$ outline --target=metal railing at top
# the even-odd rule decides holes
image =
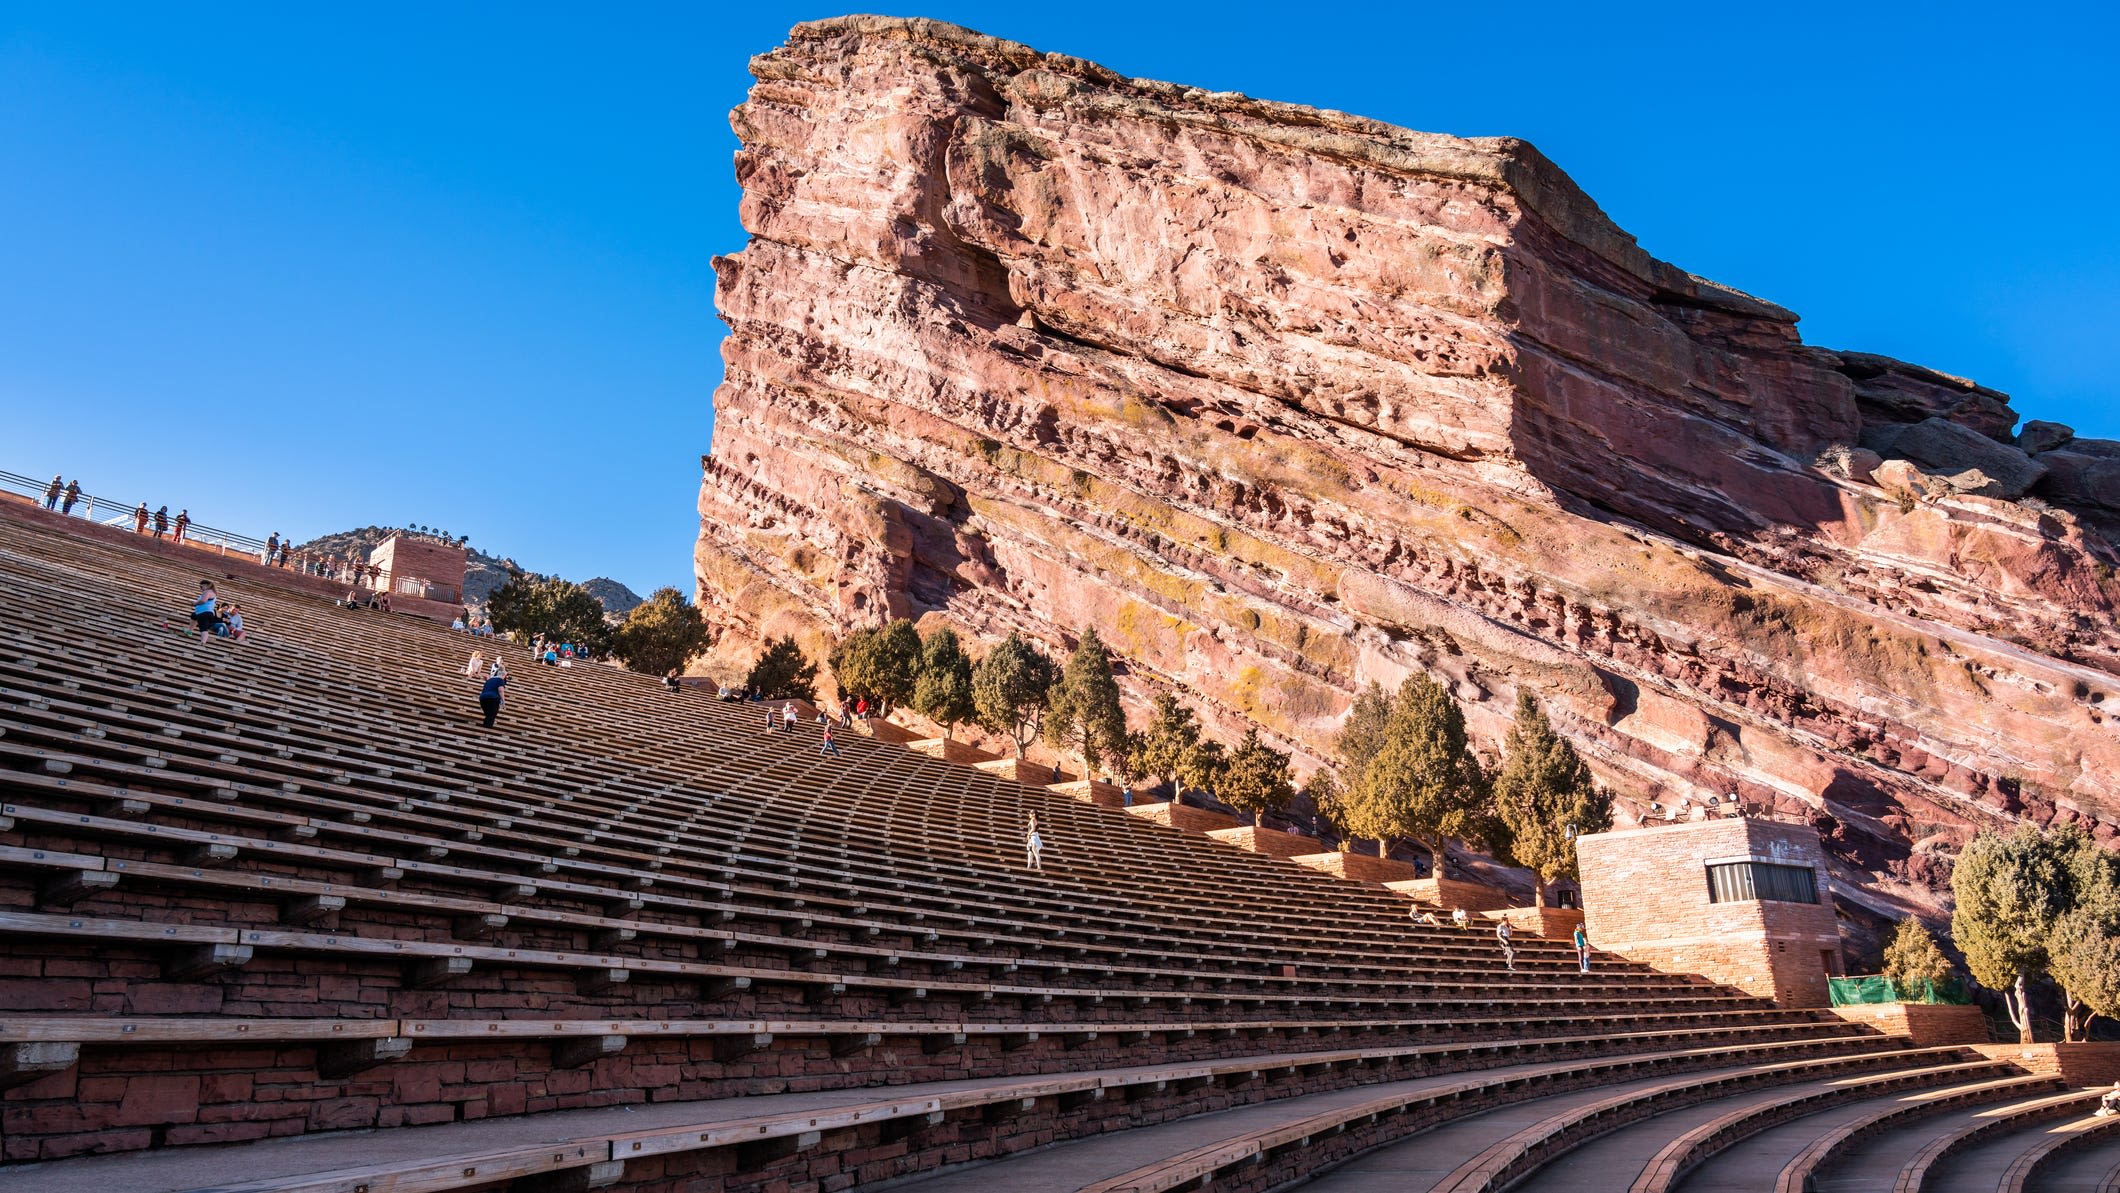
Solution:
[[[103,525],[130,528],[136,524],[140,503],[116,501],[81,491],[67,510],[64,495],[53,510]],[[184,527],[184,539],[196,545],[217,547],[224,553],[240,553],[262,558],[267,547],[264,540],[209,526],[193,520]],[[50,482],[0,471],[0,489],[20,493],[33,499],[41,506],[46,505]],[[170,515],[171,532],[174,533],[175,515]]]

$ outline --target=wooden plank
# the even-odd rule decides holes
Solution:
[[[77,1016],[0,1016],[0,1041],[70,1041],[86,1043],[127,1042],[131,1043],[209,1041],[229,1043],[246,1041],[285,1042],[384,1037],[398,1035],[399,1020],[163,1018],[120,1018]]]
[[[87,938],[192,943],[237,943],[237,931],[233,928],[167,924],[145,921],[9,912],[0,912],[0,932]]]
[[[203,1187],[193,1193],[431,1193],[581,1167],[608,1159],[608,1144],[602,1139],[530,1146],[317,1172]]]

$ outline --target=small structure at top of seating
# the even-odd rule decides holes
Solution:
[[[468,554],[463,546],[433,538],[397,532],[385,539],[369,553],[368,561],[380,568],[379,589],[393,594],[448,604],[461,604]]]
[[[1811,827],[1745,818],[1717,818],[1587,834],[1576,841],[1587,933],[1598,948],[1665,971],[1697,973],[1791,1008],[1827,1006],[1828,978],[1843,971],[1840,935],[1817,834]]]

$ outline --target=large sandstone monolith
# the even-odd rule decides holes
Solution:
[[[1129,697],[1175,689],[1231,737],[1248,724],[1315,761],[1358,687],[1424,669],[1446,677],[1491,747],[1520,688],[1536,691],[1628,806],[1729,792],[1828,819],[1827,846],[1871,871],[1934,879],[1934,852],[1973,827],[2021,813],[2044,819],[2120,817],[2120,655],[2112,545],[2090,520],[2099,464],[2071,462],[2047,509],[1962,491],[1879,487],[1863,433],[1942,420],[1961,449],[1977,438],[2022,471],[1984,491],[2008,494],[2035,467],[2007,438],[2017,419],[2002,394],[1913,365],[1804,346],[1790,312],[1652,258],[1528,143],[1422,134],[1342,114],[1151,82],[930,21],[856,17],[804,25],[751,65],[757,82],[734,118],[748,247],[717,262],[726,366],[699,503],[698,592],[734,658],[765,634],[824,637],[889,615],[947,620],[986,640],[1016,629],[1057,647],[1090,625],[1125,656]]]

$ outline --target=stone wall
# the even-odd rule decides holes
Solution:
[[[1254,852],[1285,858],[1319,853],[1320,843],[1317,839],[1298,834],[1251,826],[1210,830],[1207,835],[1222,842]]]
[[[1850,1022],[1866,1025],[1887,1033],[1908,1035],[1916,1047],[1988,1044],[1991,1038],[1985,1017],[1978,1007],[1934,1004],[1888,1003],[1837,1007],[1831,1008],[1835,1015]]]
[[[1586,925],[1593,947],[1668,971],[1700,974],[1786,1006],[1826,1006],[1828,975],[1840,971],[1840,936],[1817,833],[1810,827],[1745,818],[1731,818],[1586,835],[1577,841]],[[1706,866],[1712,862],[1746,858],[1813,867],[1820,902],[1814,904],[1774,901],[1711,902]]]

